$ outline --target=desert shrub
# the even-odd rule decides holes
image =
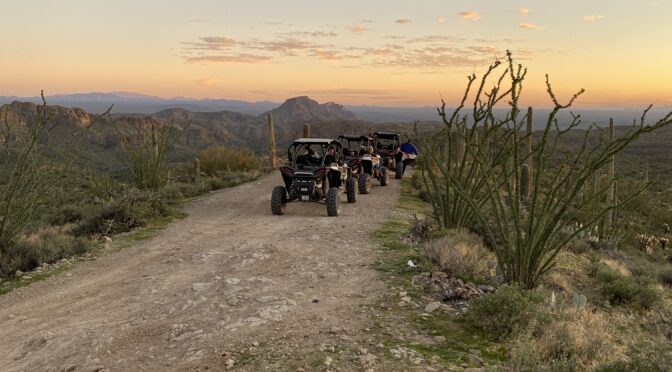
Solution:
[[[664,270],[659,273],[658,277],[658,281],[662,284],[666,286],[671,286],[672,288],[672,270]]]
[[[419,218],[417,214],[413,213],[413,218],[409,232],[411,238],[417,241],[425,241],[430,238],[432,230],[432,223],[431,219],[427,217]]]
[[[576,311],[572,310],[561,315],[559,319],[540,326],[532,333],[528,332],[517,339],[511,351],[511,363],[515,370],[535,370],[542,366],[548,367],[551,371],[571,371],[588,370],[609,361],[613,356],[615,347],[612,340],[613,331],[604,317],[585,309]]]
[[[584,239],[579,238],[575,238],[568,242],[567,247],[570,251],[576,254],[582,254],[587,252],[591,249],[591,245]]]
[[[482,296],[471,302],[469,311],[466,318],[468,322],[486,332],[490,338],[500,341],[520,331],[525,330],[536,324],[546,323],[549,319],[549,315],[542,307],[544,298],[540,293],[524,289],[515,285],[506,285],[499,288],[496,292]]]
[[[62,258],[66,258],[75,255],[81,254],[89,250],[93,247],[93,243],[88,239],[80,237],[73,237],[61,231],[54,228],[49,228],[30,235],[21,237],[13,244],[6,248],[6,253],[0,256],[0,276],[5,277],[11,275],[17,270],[28,271],[33,269],[43,263],[50,263]]]
[[[184,197],[181,187],[175,183],[171,183],[163,187],[160,192],[163,199],[170,203],[181,201]]]
[[[425,254],[440,270],[445,272],[451,276],[466,279],[482,280],[487,277],[487,265],[489,253],[483,244],[482,240],[479,236],[464,229],[454,229],[448,231],[445,236],[427,242],[424,246]]]
[[[650,308],[660,301],[661,296],[656,289],[649,286],[645,283],[639,283],[632,278],[622,277],[611,282],[603,284],[600,289],[603,296],[613,305],[631,305],[639,308],[646,309]]]
[[[589,275],[596,279],[596,281],[603,284],[606,283],[610,283],[623,277],[620,273],[604,264],[598,261],[594,261],[589,264],[587,271]]]
[[[218,173],[239,172],[248,172],[258,170],[260,166],[260,159],[248,150],[240,150],[222,147],[210,147],[199,152],[198,156],[201,166],[201,170],[208,175],[213,176],[218,175]]]
[[[48,216],[48,223],[52,225],[57,226],[73,223],[80,221],[85,217],[85,213],[81,207],[72,205],[67,205],[59,208]]]
[[[96,234],[100,234],[109,235],[129,231],[134,228],[146,226],[149,220],[155,217],[166,216],[170,214],[171,210],[159,193],[152,191],[143,191],[136,189],[129,189],[125,195],[110,202],[82,221],[74,230],[75,235],[82,236]]]
[[[628,353],[626,360],[620,360],[605,364],[595,369],[595,371],[602,372],[621,372],[625,371],[632,372],[667,372],[672,370],[672,353],[666,345],[647,345],[644,350],[631,349]]]

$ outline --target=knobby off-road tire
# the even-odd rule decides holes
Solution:
[[[380,182],[381,186],[387,186],[389,177],[388,170],[388,168],[386,167],[382,167],[381,172],[382,175],[381,178]]]
[[[332,217],[339,216],[341,209],[341,205],[339,189],[337,188],[330,188],[327,193],[326,198],[326,204],[327,212],[328,216]]]
[[[357,197],[358,191],[357,182],[355,178],[351,176],[347,181],[347,191],[346,189],[348,203],[354,203],[357,201]]]
[[[371,186],[370,176],[368,174],[364,173],[360,173],[358,182],[359,188],[359,193],[362,194],[367,194],[370,192]]]
[[[397,161],[395,172],[395,179],[401,179],[403,175],[403,161],[401,164],[398,162]]]
[[[284,215],[286,211],[287,199],[287,194],[285,188],[282,186],[277,186],[272,190],[271,207],[272,214],[277,215]]]

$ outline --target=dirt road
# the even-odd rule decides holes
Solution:
[[[126,371],[258,369],[349,369],[356,365],[364,369],[379,365],[373,352],[365,350],[372,319],[368,306],[375,303],[385,288],[379,273],[370,267],[380,253],[368,236],[391,212],[399,194],[399,183],[392,179],[387,187],[374,186],[371,195],[360,195],[357,204],[347,204],[343,195],[342,216],[329,219],[323,205],[292,203],[284,217],[270,214],[270,191],[281,179],[276,173],[251,183],[220,191],[187,207],[188,218],[173,223],[157,236],[120,252],[78,264],[71,270],[0,297],[0,369],[4,371]],[[346,348],[361,356],[350,365],[338,359]]]

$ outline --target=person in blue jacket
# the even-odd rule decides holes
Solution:
[[[418,154],[417,147],[412,143],[410,137],[407,141],[400,146],[399,158],[397,158],[397,161],[401,161],[403,165],[402,174],[406,171],[405,170],[408,165],[415,166],[415,158]],[[411,158],[404,157],[404,154],[416,155]]]

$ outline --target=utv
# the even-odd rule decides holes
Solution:
[[[395,171],[395,178],[400,179],[402,175],[403,169],[402,165],[397,166],[397,163],[401,163],[401,154],[399,149],[401,144],[399,133],[375,132],[373,138],[373,145],[377,152],[382,158],[384,167],[385,166],[389,169]]]
[[[342,135],[337,137],[343,148],[344,159],[352,171],[352,177],[357,179],[360,194],[368,194],[371,189],[371,177],[375,178],[380,181],[382,186],[386,186],[388,179],[387,168],[380,165],[380,158],[375,155],[371,154],[368,150],[372,142],[370,138],[366,136]]]
[[[284,215],[288,202],[299,201],[325,203],[328,216],[339,216],[341,207],[340,202],[340,188],[345,187],[348,203],[356,203],[357,193],[356,180],[350,176],[350,168],[343,162],[341,144],[337,141],[329,139],[302,138],[294,141],[288,148],[288,163],[280,168],[281,173],[285,186],[275,186],[272,192],[271,207],[273,215]]]

